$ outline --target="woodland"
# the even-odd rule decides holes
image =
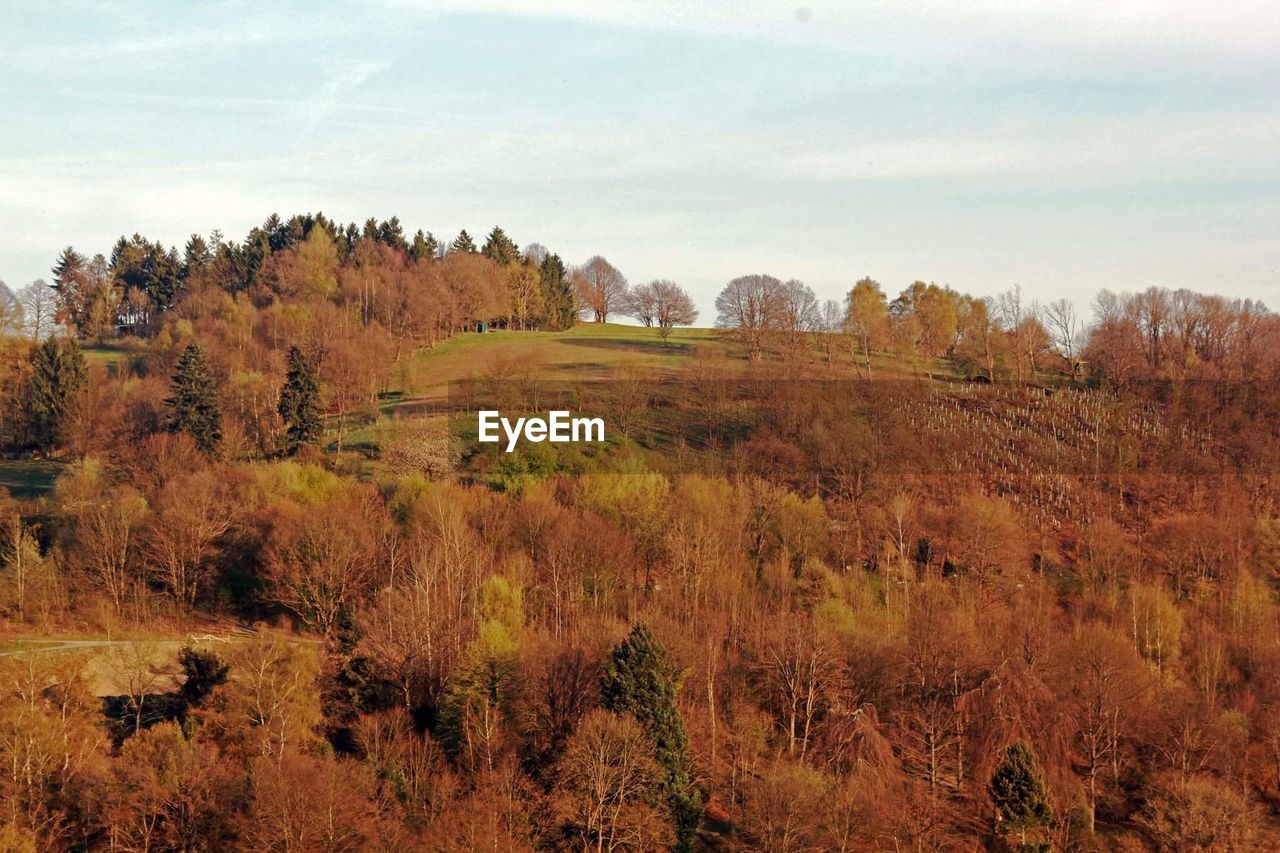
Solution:
[[[576,265],[494,228],[483,242],[405,233],[397,219],[345,225],[312,214],[268,220],[241,240],[194,235],[181,250],[135,235],[94,256],[67,247],[42,280],[0,298],[0,570],[0,850],[845,850],[1258,850],[1280,848],[1280,317],[1258,302],[1158,287],[1041,304],[1017,288],[983,299],[919,280],[894,293],[852,274],[844,301],[821,301],[805,283],[752,273],[727,281],[704,330],[692,297],[672,280],[633,284],[601,255]],[[605,443],[501,450],[474,442],[475,409],[497,403],[505,413],[564,407],[605,417]]]

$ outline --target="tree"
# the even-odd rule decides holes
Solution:
[[[221,416],[217,399],[217,386],[202,349],[196,342],[187,347],[178,363],[171,387],[171,394],[166,403],[170,411],[169,430],[175,432],[185,432],[191,436],[200,450],[207,455],[214,455],[222,436]]]
[[[542,260],[539,265],[544,304],[548,327],[554,330],[564,330],[572,328],[578,313],[575,291],[564,264],[557,254],[548,254]]]
[[[1073,303],[1064,298],[1050,303],[1045,310],[1045,320],[1054,348],[1065,358],[1074,370],[1076,364],[1077,351],[1081,332]]]
[[[542,296],[541,277],[537,269],[519,261],[510,263],[506,266],[507,278],[507,287],[510,299],[511,320],[519,329],[526,330],[544,311]]]
[[[664,791],[671,809],[676,835],[676,849],[690,850],[701,819],[701,796],[690,780],[687,758],[687,736],[675,701],[683,679],[669,661],[666,649],[655,640],[645,625],[637,625],[612,653],[601,678],[601,703],[604,708],[618,714],[629,714],[637,720],[653,742],[655,759],[664,771]]]
[[[653,283],[639,285],[631,289],[627,301],[624,313],[638,320],[646,327],[650,327],[654,325],[656,310],[656,295],[653,291]]]
[[[371,588],[377,567],[371,529],[362,507],[352,500],[340,498],[279,521],[267,545],[264,557],[267,578],[274,600],[295,614],[304,625],[328,637],[352,614],[354,606]]]
[[[34,353],[32,359],[32,372],[27,384],[25,404],[29,434],[33,443],[46,452],[58,446],[61,440],[63,429],[72,401],[87,384],[87,365],[83,355],[74,340],[62,342],[51,336]]]
[[[821,310],[816,296],[812,289],[802,282],[792,279],[783,285],[777,318],[777,325],[787,357],[794,360],[798,358],[804,348],[807,335],[818,330],[821,323]]]
[[[480,253],[489,258],[501,267],[505,267],[520,260],[519,248],[505,233],[502,228],[495,226],[488,235],[485,243]]]
[[[579,277],[579,298],[584,307],[592,313],[594,322],[607,323],[609,314],[626,304],[628,293],[628,282],[621,272],[604,258],[598,255],[592,257],[578,269]]]
[[[304,446],[315,444],[323,434],[318,377],[315,368],[297,346],[291,346],[288,353],[288,371],[280,395],[278,410],[286,425],[285,453],[291,455]]]
[[[475,254],[477,250],[473,240],[464,228],[451,244],[450,249],[453,252]]]
[[[631,718],[596,709],[587,715],[569,741],[559,766],[561,778],[565,780],[563,810],[573,833],[580,838],[583,848],[600,851],[660,849],[671,843],[670,818],[653,805],[662,786],[662,770],[653,759],[653,748],[641,727]]]
[[[17,335],[24,330],[24,313],[22,304],[2,281],[0,281],[0,338]]]
[[[778,279],[767,275],[748,275],[731,280],[716,298],[717,317],[716,326],[730,331],[746,349],[749,359],[756,360],[763,355],[769,335],[778,329],[785,298],[785,288]]]
[[[667,280],[657,280],[649,284],[654,298],[654,321],[664,342],[668,339],[672,329],[677,325],[688,326],[697,320],[698,312],[692,299],[686,291],[674,282]]]
[[[859,349],[863,353],[867,378],[871,378],[871,353],[873,348],[881,344],[887,327],[888,307],[886,298],[878,282],[865,276],[854,285],[847,297],[845,324],[846,330],[853,335]]]
[[[219,539],[232,529],[236,516],[236,503],[226,483],[210,470],[206,469],[173,479],[160,490],[149,528],[145,547],[155,579],[166,588],[182,608],[191,609],[206,586],[213,569],[211,559]]]
[[[56,295],[54,291],[43,279],[38,279],[20,290],[17,295],[18,300],[22,307],[23,328],[33,341],[41,341],[55,332]]]
[[[1006,749],[1002,762],[993,773],[988,790],[1004,832],[1017,833],[1024,844],[1028,833],[1048,825],[1051,818],[1051,811],[1042,771],[1034,753],[1026,743],[1017,740]]]
[[[437,239],[429,232],[425,233],[420,228],[415,234],[414,238],[409,250],[410,257],[415,261],[426,262],[436,260],[439,255],[440,248]]]

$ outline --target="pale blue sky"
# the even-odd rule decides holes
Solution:
[[[343,221],[398,215],[407,227],[450,237],[463,227],[478,237],[498,223],[519,243],[542,242],[572,262],[604,253],[635,282],[666,276],[690,288],[710,321],[713,295],[732,276],[756,271],[804,279],[824,298],[839,298],[856,278],[871,274],[894,293],[917,277],[988,295],[1018,283],[1042,301],[1067,295],[1085,305],[1096,288],[1185,287],[1280,302],[1280,4],[1159,0],[976,2],[595,2],[488,0],[352,2],[8,2],[0,6],[0,277],[14,288],[47,272],[63,245],[104,253],[119,234],[137,231],[170,243],[217,228],[238,239],[268,215],[320,210]]]

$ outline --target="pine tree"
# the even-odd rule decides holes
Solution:
[[[187,347],[178,363],[172,384],[171,396],[165,401],[171,411],[169,427],[172,432],[182,431],[188,433],[202,452],[213,456],[221,439],[221,417],[217,401],[217,387],[202,349],[193,342]]]
[[[53,449],[60,441],[63,424],[71,402],[87,382],[87,364],[76,342],[68,339],[64,344],[51,335],[32,355],[32,372],[26,388],[26,407],[27,425],[32,442],[44,452]]]
[[[1002,830],[1007,833],[1018,833],[1025,846],[1027,832],[1049,825],[1051,812],[1042,771],[1035,754],[1027,744],[1017,740],[1007,748],[1002,762],[993,773],[989,786],[989,794],[1002,823]]]
[[[284,386],[281,391],[278,410],[287,425],[286,438],[286,452],[291,455],[303,446],[316,443],[324,432],[321,417],[318,380],[315,369],[297,347],[293,345],[288,352],[288,370]]]
[[[439,254],[439,244],[435,237],[429,232],[424,233],[420,228],[415,235],[409,251],[412,258],[416,261],[431,261],[437,258]]]
[[[577,315],[575,296],[565,266],[557,254],[549,254],[543,260],[539,268],[542,284],[544,303],[548,326],[554,330],[565,330],[571,328]]]
[[[701,818],[701,796],[689,778],[686,735],[676,704],[676,697],[681,685],[681,678],[669,661],[665,648],[655,640],[645,626],[638,624],[612,653],[601,678],[601,700],[604,708],[618,714],[629,714],[639,722],[653,741],[656,761],[665,771],[664,787],[673,815],[677,840],[675,850],[691,850]]]
[[[407,251],[408,245],[405,239],[402,226],[398,218],[394,215],[390,220],[382,222],[378,227],[378,241],[392,248],[402,252]]]
[[[505,233],[502,228],[495,226],[489,234],[481,253],[504,268],[511,263],[520,259],[518,247]]]
[[[476,253],[477,250],[473,240],[464,228],[451,245],[451,251],[458,252]]]

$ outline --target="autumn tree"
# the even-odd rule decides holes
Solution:
[[[628,282],[621,272],[604,258],[598,255],[592,257],[578,269],[579,279],[579,288],[578,297],[582,305],[592,313],[594,321],[598,323],[607,322],[609,314],[625,306],[629,289]]]
[[[374,549],[361,508],[349,499],[339,498],[281,524],[268,543],[264,564],[273,597],[307,626],[326,636],[332,634],[344,620],[351,617],[356,602],[366,593],[375,576]]]
[[[657,280],[648,284],[653,296],[653,319],[665,343],[674,327],[692,325],[697,320],[698,312],[691,296],[682,288],[674,282],[667,280]]]
[[[148,525],[144,548],[154,576],[184,610],[193,608],[202,592],[207,591],[210,578],[215,568],[213,560],[219,540],[232,529],[237,516],[237,503],[227,483],[211,470],[203,470],[169,481],[159,493]]]
[[[559,767],[562,780],[560,807],[573,833],[585,849],[605,851],[658,849],[670,845],[673,839],[670,818],[660,796],[663,784],[663,770],[654,759],[652,744],[639,724],[629,716],[618,716],[599,709],[587,714],[569,741]]]
[[[867,377],[871,378],[871,351],[883,343],[888,321],[888,305],[880,284],[867,276],[855,283],[847,296],[846,304],[845,328],[852,336],[864,357],[864,365]]]
[[[765,275],[748,275],[731,280],[716,298],[717,317],[716,327],[728,330],[745,348],[750,359],[757,360],[763,355],[769,338],[778,328],[785,300],[785,288],[778,279]]]

